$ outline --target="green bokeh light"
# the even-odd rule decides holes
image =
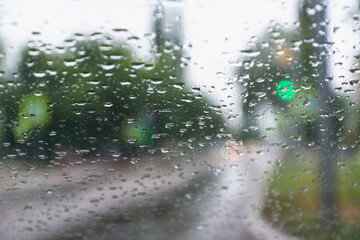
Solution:
[[[37,93],[32,93],[25,96],[20,100],[19,107],[19,111],[17,119],[18,123],[14,126],[13,133],[15,140],[24,139],[24,133],[30,134],[33,129],[38,127],[41,128],[45,127],[50,122],[51,116],[50,109],[49,105],[50,101],[42,92],[35,92]]]
[[[291,81],[286,80],[282,80],[277,83],[276,88],[275,87],[277,97],[282,100],[287,101],[293,98],[295,94],[295,84]]]
[[[136,121],[135,123],[131,124],[129,124],[123,128],[122,132],[123,138],[124,136],[127,142],[132,139],[135,140],[134,145],[148,145],[152,144],[153,139],[152,138],[153,133],[153,129],[148,125],[144,123],[141,121]]]

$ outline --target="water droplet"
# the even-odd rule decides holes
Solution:
[[[100,65],[103,70],[113,70],[115,68],[115,64],[110,63],[108,64],[102,64]]]
[[[104,107],[108,107],[106,108],[111,107],[113,106],[113,103],[111,102],[105,102],[104,105]]]
[[[171,128],[175,126],[175,124],[173,123],[167,123],[165,126],[165,128]]]
[[[158,85],[162,83],[164,81],[161,79],[150,79],[150,82],[155,85]]]

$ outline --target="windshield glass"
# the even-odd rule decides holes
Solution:
[[[360,206],[359,109],[359,44],[360,14],[357,0],[335,1],[314,0],[194,1],[152,1],[146,0],[124,1],[72,0],[58,1],[32,0],[3,0],[0,6],[0,219],[0,238],[9,239],[314,239],[359,239]]]

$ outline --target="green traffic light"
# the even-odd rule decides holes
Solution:
[[[276,88],[275,87],[277,97],[282,100],[287,101],[293,98],[295,94],[295,84],[291,81],[286,80],[282,80],[277,83]]]

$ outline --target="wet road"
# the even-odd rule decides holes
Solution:
[[[4,163],[0,169],[0,204],[0,239],[239,239],[243,240],[262,239],[294,239],[272,228],[262,220],[260,215],[261,201],[264,191],[264,184],[278,155],[277,149],[271,147],[264,147],[248,153],[232,161],[221,159],[220,149],[209,150],[198,156],[182,156],[175,153],[139,157],[132,160],[132,164],[123,164],[111,161],[101,161],[97,159],[88,159],[63,166],[52,165],[42,169],[37,169],[28,162],[12,161]]]

